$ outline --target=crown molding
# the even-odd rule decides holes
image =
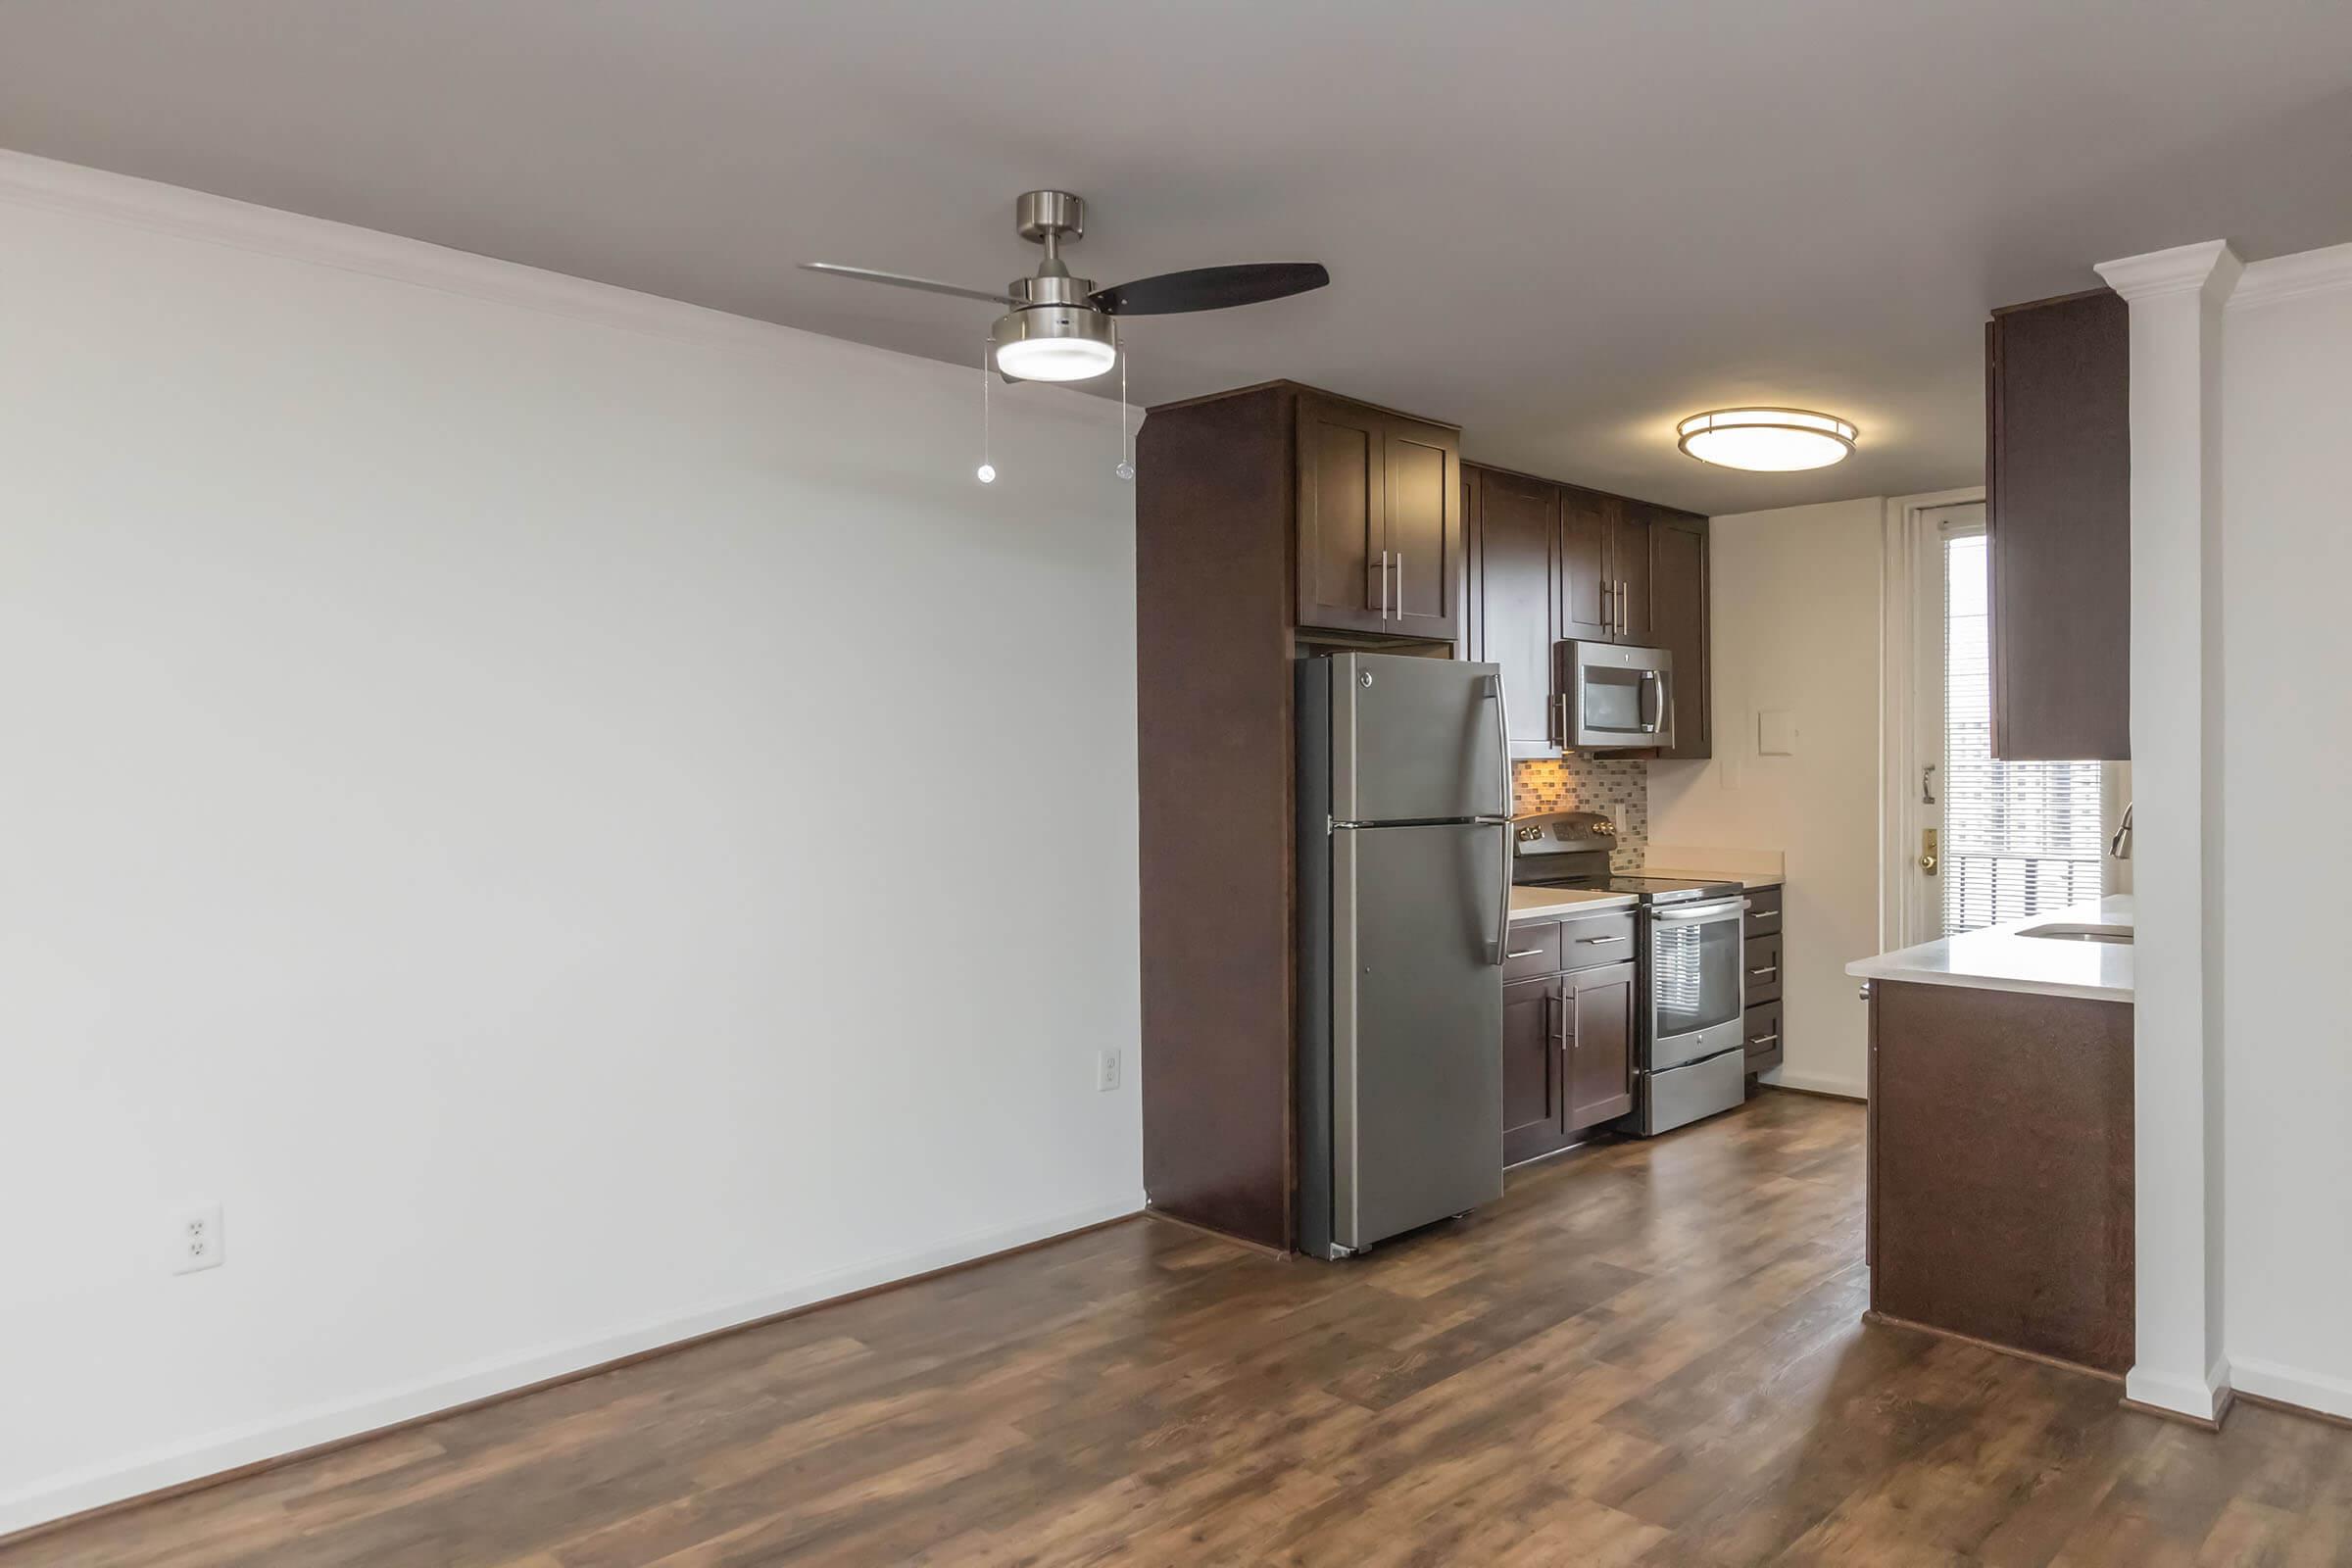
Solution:
[[[2129,302],[2202,291],[2215,300],[2227,300],[2245,269],[2226,240],[2211,240],[2098,264],[2092,269]]]
[[[947,363],[768,322],[702,306],[396,235],[0,148],[0,203],[87,218],[172,236],[409,284],[657,338],[766,357],[804,357],[814,347],[866,354],[937,369]],[[1029,400],[1028,412],[1091,421],[1101,417],[1094,399],[1078,397]]]
[[[2263,305],[2352,287],[2352,243],[2249,263],[2229,301],[2230,310]]]

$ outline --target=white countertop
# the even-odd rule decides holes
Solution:
[[[1571,913],[1592,912],[1596,907],[1632,906],[1637,903],[1636,895],[1599,890],[1513,886],[1510,895],[1510,919],[1514,922],[1559,917]]]
[[[2133,925],[2132,899],[2120,894],[1998,926],[1942,939],[1850,962],[1845,971],[1855,977],[2080,998],[2087,1000],[2130,1002],[2134,996],[2132,945],[2021,936],[2021,929],[2046,924]]]
[[[1678,877],[1699,880],[1738,882],[1745,890],[1783,886],[1786,877],[1780,872],[1744,871],[1708,866],[1667,865],[1648,862],[1636,874],[1656,877]]]

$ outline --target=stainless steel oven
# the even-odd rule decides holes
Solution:
[[[1642,1133],[1658,1133],[1740,1103],[1744,1096],[1742,900],[1736,896],[1653,903],[1648,912],[1642,992],[1646,1008],[1642,1031],[1643,1050],[1636,1110]]]
[[[1569,639],[1555,644],[1556,740],[1561,747],[1580,750],[1669,748],[1675,744],[1673,655],[1666,650]]]

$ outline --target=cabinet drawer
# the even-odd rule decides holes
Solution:
[[[1782,888],[1750,890],[1745,896],[1744,934],[1750,938],[1782,933]]]
[[[1560,924],[1560,968],[1578,970],[1605,963],[1631,962],[1637,957],[1636,938],[1636,911],[1630,907],[1599,914],[1568,919]]]
[[[1551,975],[1560,970],[1560,926],[1558,922],[1520,921],[1508,925],[1502,979],[1506,982]]]
[[[1777,1000],[1747,1007],[1744,1017],[1743,1042],[1746,1058],[1746,1072],[1753,1074],[1769,1070],[1781,1064],[1783,1054],[1781,1031],[1782,1004]]]
[[[1782,995],[1782,938],[1777,935],[1749,937],[1744,944],[1744,972],[1745,1002],[1750,1004],[1780,999]]]

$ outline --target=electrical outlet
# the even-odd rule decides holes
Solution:
[[[181,1205],[172,1213],[169,1253],[172,1273],[183,1274],[218,1267],[223,1260],[222,1209],[216,1200],[198,1200]]]
[[[1112,1092],[1119,1088],[1121,1076],[1121,1061],[1119,1053],[1115,1051],[1105,1051],[1099,1054],[1096,1076],[1096,1086],[1099,1092]]]

